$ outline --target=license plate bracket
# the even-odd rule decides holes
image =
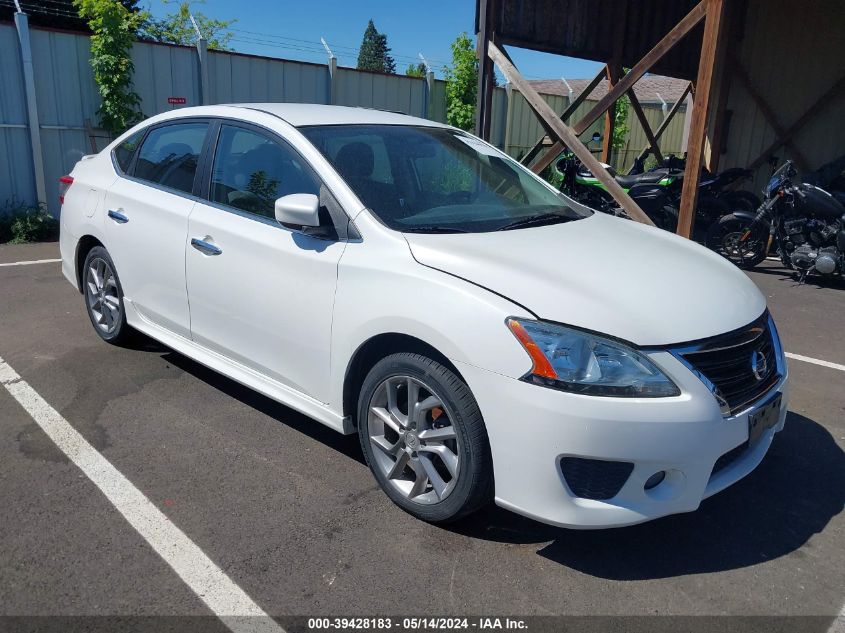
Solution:
[[[768,402],[748,415],[748,427],[749,445],[752,446],[758,442],[766,430],[776,425],[778,421],[782,396],[779,392],[777,396],[768,401]]]

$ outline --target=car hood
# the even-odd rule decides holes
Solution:
[[[466,234],[405,234],[414,258],[420,263],[464,279],[506,297],[534,313],[539,318],[600,332],[644,346],[675,344],[717,335],[742,327],[757,318],[765,309],[764,297],[746,275],[722,257],[689,240],[634,222],[596,213],[585,219],[553,225],[498,232]]]

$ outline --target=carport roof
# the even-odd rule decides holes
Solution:
[[[501,44],[603,62],[617,58],[623,66],[632,67],[697,4],[699,0],[496,0],[490,3],[492,13],[492,29]],[[651,69],[656,73],[686,79],[695,79],[701,47],[703,27],[700,23]],[[479,30],[478,20],[480,0],[476,0],[476,34]]]

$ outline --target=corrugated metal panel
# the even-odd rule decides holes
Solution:
[[[5,24],[0,24],[0,77],[2,77],[2,90],[0,90],[0,125],[20,127],[0,127],[0,212],[8,205],[35,203],[37,197],[33,172],[28,131],[25,126],[27,122],[26,106],[20,56],[15,27]]]
[[[214,51],[208,51],[209,64],[210,98],[212,103],[268,102],[328,103],[328,68],[324,66]]]
[[[824,0],[802,3],[800,9],[773,11],[770,0],[749,0],[745,34],[736,51],[738,59],[784,128],[788,128],[842,76],[845,56],[845,14],[840,0]],[[775,139],[775,132],[743,86],[735,78],[731,83],[727,107],[732,113],[725,151],[720,160],[720,167],[746,166],[756,159]],[[795,142],[813,169],[845,153],[845,127],[841,123],[845,105],[845,95],[830,103],[795,136]],[[757,172],[753,188],[759,191],[769,176],[769,166],[764,163]],[[790,149],[781,147],[776,153],[781,159],[790,156]]]
[[[349,68],[338,68],[335,80],[335,101],[337,105],[359,106],[400,112],[421,117],[424,113],[425,79],[357,71]]]
[[[161,45],[139,42],[133,46],[132,57],[135,67],[133,84],[135,90],[141,98],[141,109],[145,116],[151,116],[174,108],[166,102],[168,97],[185,97],[189,106],[200,105],[200,85],[196,50],[191,48]]]
[[[443,80],[435,80],[433,90],[433,94],[431,98],[431,105],[429,111],[429,119],[443,123],[447,123],[446,106],[446,82]]]

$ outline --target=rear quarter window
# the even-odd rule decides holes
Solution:
[[[144,134],[145,130],[140,130],[131,136],[113,150],[113,157],[121,172],[128,173],[130,164]]]

